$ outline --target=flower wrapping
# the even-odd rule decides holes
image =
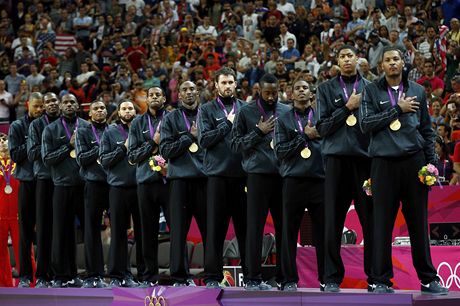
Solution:
[[[371,185],[371,178],[370,178],[366,180],[365,180],[362,187],[364,192],[365,192],[367,196],[372,196]]]
[[[420,182],[428,186],[432,186],[433,185],[438,181],[439,172],[436,166],[435,166],[431,164],[426,164],[428,165],[424,166],[419,170],[418,175]]]

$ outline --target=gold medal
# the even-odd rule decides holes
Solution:
[[[397,119],[393,121],[390,125],[390,129],[393,131],[398,131],[401,127],[401,121],[400,123],[399,119]]]
[[[72,151],[71,149],[69,156],[70,154],[70,157],[75,159],[76,157],[76,153],[74,148]]]
[[[7,184],[4,189],[5,194],[11,194],[13,190],[11,186],[12,185]]]
[[[196,143],[192,143],[189,147],[189,151],[192,153],[196,153],[198,150],[199,149],[197,144]]]
[[[346,122],[346,123],[348,126],[352,126],[356,125],[357,121],[357,118],[353,115],[355,114],[352,114],[348,116]]]
[[[311,150],[307,147],[305,147],[300,153],[301,157],[305,159],[308,159],[311,155]]]
[[[274,143],[273,138],[270,143],[270,146],[273,150],[274,148]]]

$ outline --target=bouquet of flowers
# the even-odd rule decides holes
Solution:
[[[428,186],[432,186],[433,185],[438,181],[439,172],[437,168],[437,167],[432,164],[426,164],[428,165],[424,166],[419,170],[418,175],[420,182]]]
[[[367,196],[372,196],[371,185],[371,178],[370,178],[366,180],[365,180],[362,187],[364,192],[365,192]]]
[[[160,155],[155,155],[149,158],[149,165],[152,171],[159,172],[161,173],[164,178],[166,176],[167,168],[167,164],[165,159]]]

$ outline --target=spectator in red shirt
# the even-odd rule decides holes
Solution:
[[[204,76],[206,80],[210,80],[212,76],[211,74],[215,71],[219,70],[221,67],[218,63],[218,62],[214,54],[210,53],[209,52],[206,58],[206,65],[204,68]]]
[[[434,74],[434,63],[432,59],[427,59],[424,63],[424,75],[419,79],[417,81],[418,84],[423,85],[424,81],[428,80],[431,83],[433,92],[431,93],[435,96],[440,97],[443,92],[444,88],[444,84],[443,80],[438,77]]]
[[[132,36],[131,41],[131,46],[126,49],[126,57],[128,60],[134,72],[137,72],[142,66],[141,59],[146,57],[147,53],[144,47],[139,44],[139,38],[136,36]]]
[[[47,47],[46,46],[43,50],[43,52],[42,56],[40,60],[40,69],[42,69],[44,65],[48,63],[49,64],[54,67],[57,67],[58,61],[58,59],[52,54],[51,50]]]

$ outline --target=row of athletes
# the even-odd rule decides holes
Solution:
[[[367,276],[368,291],[380,293],[392,292],[391,236],[400,200],[411,236],[413,260],[424,293],[447,294],[447,289],[440,284],[431,260],[427,232],[427,209],[428,187],[418,182],[417,171],[428,162],[435,163],[434,141],[423,88],[402,78],[403,58],[397,48],[386,48],[382,56],[383,77],[372,84],[358,74],[356,49],[345,45],[337,52],[340,75],[319,85],[317,93],[316,108],[312,107],[309,84],[301,79],[293,84],[293,108],[278,102],[278,80],[268,73],[260,80],[261,94],[260,99],[248,104],[234,98],[237,80],[233,70],[224,68],[215,73],[216,99],[199,106],[196,85],[189,80],[181,84],[179,90],[180,107],[169,114],[164,108],[165,96],[160,87],[148,89],[149,110],[137,118],[132,101],[122,101],[118,108],[119,123],[107,126],[105,104],[98,102],[91,103],[89,123],[77,117],[78,104],[74,96],[65,94],[60,101],[53,93],[43,97],[33,93],[29,103],[29,114],[12,125],[9,144],[12,158],[17,164],[16,177],[21,180],[20,201],[22,280],[31,281],[30,248],[36,204],[37,242],[38,246],[37,286],[47,286],[51,277],[55,287],[76,285],[74,215],[84,211],[84,233],[87,274],[84,287],[105,287],[100,228],[102,210],[110,208],[112,234],[107,273],[113,286],[138,286],[127,269],[127,230],[132,215],[136,238],[138,277],[143,287],[154,286],[158,283],[158,220],[161,207],[165,213],[171,235],[170,273],[175,286],[192,285],[186,258],[186,237],[193,215],[196,219],[205,247],[205,281],[208,288],[218,288],[222,277],[222,249],[230,218],[232,218],[240,248],[246,290],[269,290],[272,286],[262,281],[260,258],[264,225],[269,209],[274,220],[277,256],[276,281],[282,290],[297,291],[296,242],[303,212],[306,207],[312,218],[320,291],[337,292],[344,276],[344,266],[340,256],[341,233],[350,203],[354,201],[364,233],[364,269]],[[149,166],[150,158],[159,153],[168,161],[167,180]],[[361,191],[362,182],[371,177],[373,198]],[[46,113],[40,116],[43,104]]]

